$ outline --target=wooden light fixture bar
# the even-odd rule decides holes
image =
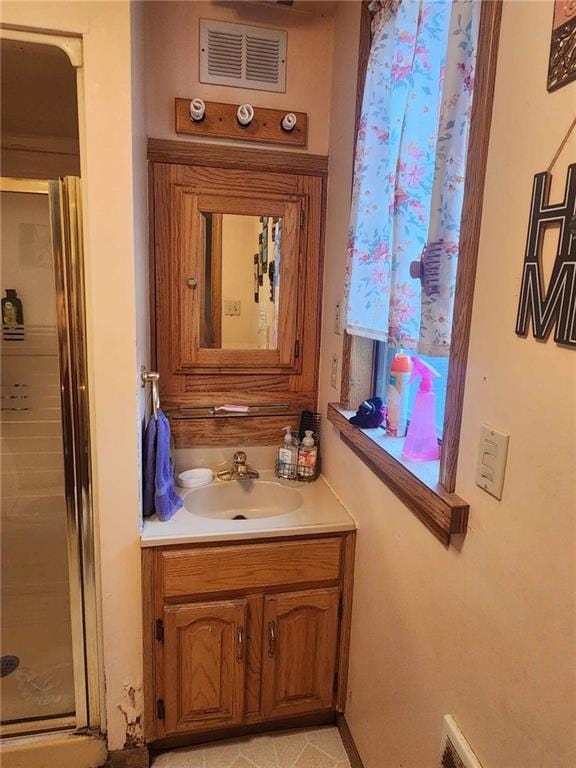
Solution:
[[[190,99],[175,98],[175,129],[177,133],[221,139],[239,140],[297,147],[307,147],[307,113],[293,112],[297,119],[296,126],[289,132],[282,128],[281,122],[289,110],[283,110],[254,107],[254,118],[249,125],[244,126],[239,123],[237,117],[238,104],[233,104],[205,101],[205,116],[197,122],[190,117]]]

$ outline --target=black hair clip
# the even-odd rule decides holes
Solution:
[[[365,400],[361,403],[356,414],[348,420],[350,423],[361,428],[375,428],[380,426],[383,422],[385,418],[385,413],[386,409],[381,398],[376,397]]]

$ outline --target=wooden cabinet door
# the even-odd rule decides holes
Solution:
[[[206,603],[166,606],[164,610],[165,639],[164,643],[165,717],[165,733],[174,733],[232,726],[242,722],[244,706],[245,634],[247,600],[242,599]]]
[[[266,190],[226,189],[203,190],[193,185],[171,185],[161,193],[159,203],[170,207],[171,237],[166,264],[160,256],[156,299],[160,304],[169,303],[173,309],[173,326],[168,329],[174,333],[177,341],[175,353],[170,362],[172,373],[183,374],[257,372],[263,369],[269,372],[292,374],[301,372],[301,362],[298,344],[305,306],[299,300],[299,280],[302,273],[302,244],[304,233],[301,223],[306,197],[299,194],[273,195]],[[281,258],[269,253],[270,261],[278,262],[278,273],[274,278],[276,301],[272,303],[276,317],[274,342],[270,348],[258,348],[255,338],[244,338],[245,324],[252,328],[259,318],[259,308],[269,305],[269,278],[265,281],[256,253],[256,276],[252,250],[258,250],[258,239],[244,241],[231,253],[231,221],[245,220],[257,222],[263,218],[282,221]],[[227,344],[223,344],[222,327],[206,338],[206,325],[212,326],[213,313],[219,306],[218,326],[223,322],[222,301],[230,296],[229,280],[236,287],[236,296],[242,296],[242,324],[232,331]],[[218,349],[215,344],[216,336],[220,341]],[[208,236],[210,253],[205,241]]]
[[[265,597],[264,619],[263,678],[262,682],[263,714],[267,717],[283,717],[331,708],[333,704],[335,666],[338,630],[338,610],[340,593],[338,588],[323,589],[273,595]]]

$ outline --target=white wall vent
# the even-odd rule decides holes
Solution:
[[[286,92],[286,71],[287,31],[208,20],[200,20],[200,82],[267,91]]]
[[[460,730],[454,719],[449,715],[445,715],[444,718],[442,736],[442,754],[440,764],[440,768],[482,768],[470,745]]]

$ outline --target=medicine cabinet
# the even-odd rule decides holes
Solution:
[[[316,407],[321,301],[323,209],[326,179],[326,158],[310,155],[155,140],[149,142],[154,310],[154,345],[163,407],[171,417],[177,445],[193,445],[217,437],[221,443],[266,443],[288,423],[294,423],[300,410]],[[219,424],[201,409],[216,408],[226,402],[258,407],[259,417],[244,422],[237,416]]]

